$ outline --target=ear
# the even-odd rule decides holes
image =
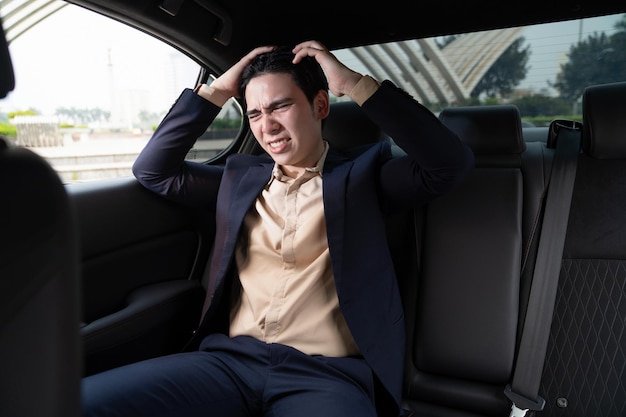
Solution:
[[[317,118],[321,120],[325,119],[328,115],[330,111],[330,105],[329,96],[327,92],[323,90],[319,90],[314,98],[313,102],[313,106],[314,112]]]

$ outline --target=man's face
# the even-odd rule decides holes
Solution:
[[[318,92],[312,107],[303,92],[295,83],[289,74],[281,73],[275,74],[264,74],[251,79],[246,88],[245,97],[247,108],[247,113],[252,131],[258,142],[263,148],[283,169],[284,174],[293,176],[308,167],[314,166],[319,159],[324,149],[321,131],[321,120],[327,116],[329,109],[328,95],[322,91]]]

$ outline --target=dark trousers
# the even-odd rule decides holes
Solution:
[[[249,337],[230,338],[218,334],[209,336],[203,341],[200,351],[176,354],[144,361],[83,378],[83,408],[85,416],[191,417],[195,416],[212,417],[266,416],[271,417],[376,417],[376,411],[373,399],[374,385],[372,371],[362,358],[335,358],[307,355],[293,348],[279,344],[268,344]]]

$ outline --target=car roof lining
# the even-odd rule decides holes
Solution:
[[[583,18],[626,12],[626,3],[609,0],[587,0],[565,5],[559,0],[532,0],[504,5],[500,2],[484,1],[451,0],[447,2],[430,2],[413,6],[417,10],[398,14],[398,9],[406,9],[409,2],[394,0],[384,2],[384,7],[366,6],[361,2],[326,0],[318,0],[305,12],[295,9],[292,1],[275,0],[270,6],[263,2],[242,2],[230,1],[225,5],[212,0],[143,0],[130,2],[126,0],[72,0],[71,3],[83,6],[126,23],[159,38],[206,65],[214,65],[216,70],[227,68],[245,52],[261,44],[273,44],[278,39],[288,45],[315,38],[321,41],[331,50],[383,42],[388,42],[528,25]]]

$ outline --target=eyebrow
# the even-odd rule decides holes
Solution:
[[[287,98],[282,98],[274,101],[272,102],[267,106],[262,109],[266,110],[270,110],[270,111],[278,107],[287,103],[292,102],[291,98],[285,97]],[[262,112],[258,109],[251,109],[245,112],[245,116],[248,117],[253,114],[257,114]]]

